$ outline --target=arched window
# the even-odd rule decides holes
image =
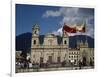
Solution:
[[[37,31],[35,29],[34,33],[37,34]]]
[[[64,44],[67,44],[66,40],[65,39]]]
[[[36,40],[35,41],[34,39],[33,44],[36,44]]]

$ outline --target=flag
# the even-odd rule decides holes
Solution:
[[[76,31],[76,27],[71,27],[67,25],[64,23],[63,30],[64,31],[70,33],[76,33],[77,29]]]
[[[81,32],[85,32],[86,30],[86,24],[84,23],[80,26],[78,26],[76,27],[77,31]]]
[[[85,27],[84,25],[81,30],[78,31],[80,32],[85,32]]]

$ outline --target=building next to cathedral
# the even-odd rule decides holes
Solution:
[[[60,64],[64,62],[67,64],[65,65],[70,65],[72,62],[74,65],[78,65],[80,60],[82,62],[83,62],[84,65],[89,65],[91,61],[94,62],[94,48],[89,48],[87,40],[85,40],[85,43],[82,41],[77,40],[77,47],[75,48],[70,48],[69,45],[69,37],[65,32],[64,30],[62,36],[57,36],[51,33],[48,33],[42,37],[39,35],[40,29],[38,25],[36,24],[35,24],[32,29],[32,35],[31,50],[31,61],[32,63],[36,63],[40,64],[42,63],[46,64],[44,63],[53,64]]]

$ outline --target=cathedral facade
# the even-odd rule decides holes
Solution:
[[[40,29],[38,25],[36,24],[35,24],[32,29],[32,35],[31,50],[31,62],[34,63],[39,63],[37,64],[46,63],[52,64],[56,63],[54,64],[59,64],[63,62],[66,62],[66,64],[74,63],[72,64],[77,65],[79,64],[79,61],[82,61],[80,62],[84,61],[86,65],[90,65],[89,64],[92,60],[94,63],[94,48],[89,48],[87,40],[86,40],[84,44],[82,41],[77,40],[77,47],[75,48],[70,48],[69,45],[69,37],[63,30],[63,32],[62,36],[57,36],[51,33],[45,34],[47,35],[41,36],[39,35]]]

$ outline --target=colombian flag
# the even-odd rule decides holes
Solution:
[[[76,27],[71,27],[67,25],[64,23],[63,30],[64,31],[70,33],[76,33],[77,29],[76,31]]]
[[[85,29],[86,25],[85,23],[80,26],[76,26],[72,27],[69,26],[64,23],[63,29],[62,30],[69,33],[74,33],[81,32],[85,32],[85,31],[86,27]]]

